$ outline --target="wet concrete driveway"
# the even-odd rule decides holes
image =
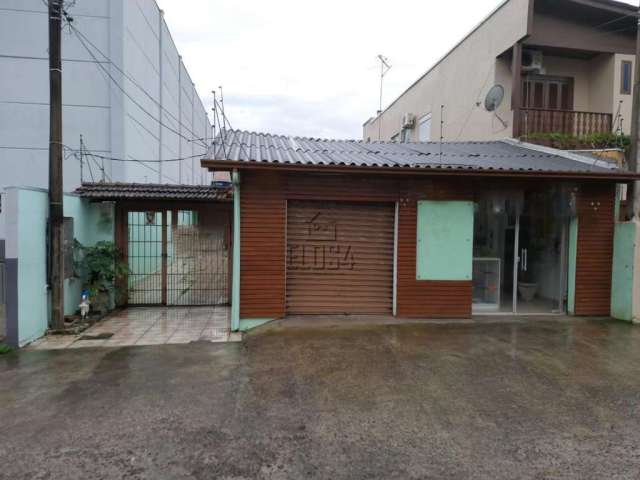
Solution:
[[[266,327],[248,336],[243,343],[170,345],[21,352],[0,358],[0,424],[2,428],[0,478],[51,479],[122,478],[176,479],[313,478],[331,479],[506,478],[639,478],[640,466],[640,328],[614,322],[581,320],[455,325],[389,325],[316,328],[283,326]]]

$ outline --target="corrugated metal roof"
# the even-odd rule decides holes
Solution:
[[[158,184],[116,183],[85,183],[74,192],[83,197],[98,200],[177,200],[200,201],[229,201],[232,197],[232,191],[231,186],[217,187],[205,185],[180,185]]]
[[[487,171],[604,173],[620,171],[607,162],[563,151],[541,147],[510,140],[482,142],[431,142],[409,143],[385,142],[367,142],[352,140],[335,140],[295,137],[243,131],[228,131],[224,136],[218,136],[203,160],[225,160],[239,162],[254,162],[290,165],[374,167]]]

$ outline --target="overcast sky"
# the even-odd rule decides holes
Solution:
[[[234,128],[292,135],[337,138],[362,138],[362,124],[377,110],[379,93],[379,64],[375,56],[384,54],[393,65],[384,82],[383,106],[392,101],[495,8],[502,0],[406,0],[402,2],[374,0],[243,0],[158,0],[186,66],[207,106],[212,104],[211,89],[223,85],[226,112]]]

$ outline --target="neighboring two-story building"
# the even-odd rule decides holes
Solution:
[[[431,141],[462,141],[525,137],[531,134],[556,132],[577,136],[616,131],[629,134],[631,113],[637,9],[630,5],[609,0],[506,0],[479,25],[384,110],[363,125],[364,140]],[[492,100],[498,108],[492,109]]]

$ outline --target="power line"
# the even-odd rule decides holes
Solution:
[[[162,173],[158,170],[150,166],[146,163],[142,161],[135,159],[131,156],[131,160],[136,162],[140,164],[150,170],[154,172],[168,180],[176,184],[179,184],[179,182],[172,178]]]
[[[129,159],[114,157],[106,155],[95,153],[91,150],[86,150],[93,156],[100,159],[123,162],[139,162],[139,161],[147,163],[174,162],[192,159],[193,158],[200,158],[204,155],[200,154],[185,157],[173,158],[164,160],[152,159]],[[64,148],[73,152],[78,152],[81,150],[74,149],[65,145]]]
[[[134,161],[137,162],[154,163],[177,162],[191,159],[196,158],[202,158],[203,154],[194,155],[185,157],[168,159],[164,160],[160,160],[134,159],[126,159],[101,155],[91,153],[91,156],[102,159],[107,160],[119,162],[130,162]]]
[[[91,41],[90,39],[74,26],[72,26],[73,31],[92,47],[107,61],[112,65],[126,78],[132,83],[163,111],[171,117],[176,122],[180,128],[183,128],[195,138],[188,141],[201,141],[205,138],[197,138],[197,135],[190,129],[184,125],[183,125],[181,121],[168,110],[141,86],[133,77],[129,75]],[[163,81],[163,85],[167,85]]]
[[[201,141],[201,139],[191,139],[183,135],[183,134],[164,123],[147,110],[125,90],[104,66],[96,57],[95,55],[87,45],[82,37],[78,35],[78,40],[93,59],[96,64],[111,80],[116,87],[133,103],[144,113],[152,119],[156,121],[157,123],[173,133],[190,142],[197,140]],[[206,143],[202,142],[202,146],[206,148],[207,147]],[[73,31],[77,33],[77,29],[72,26]]]

